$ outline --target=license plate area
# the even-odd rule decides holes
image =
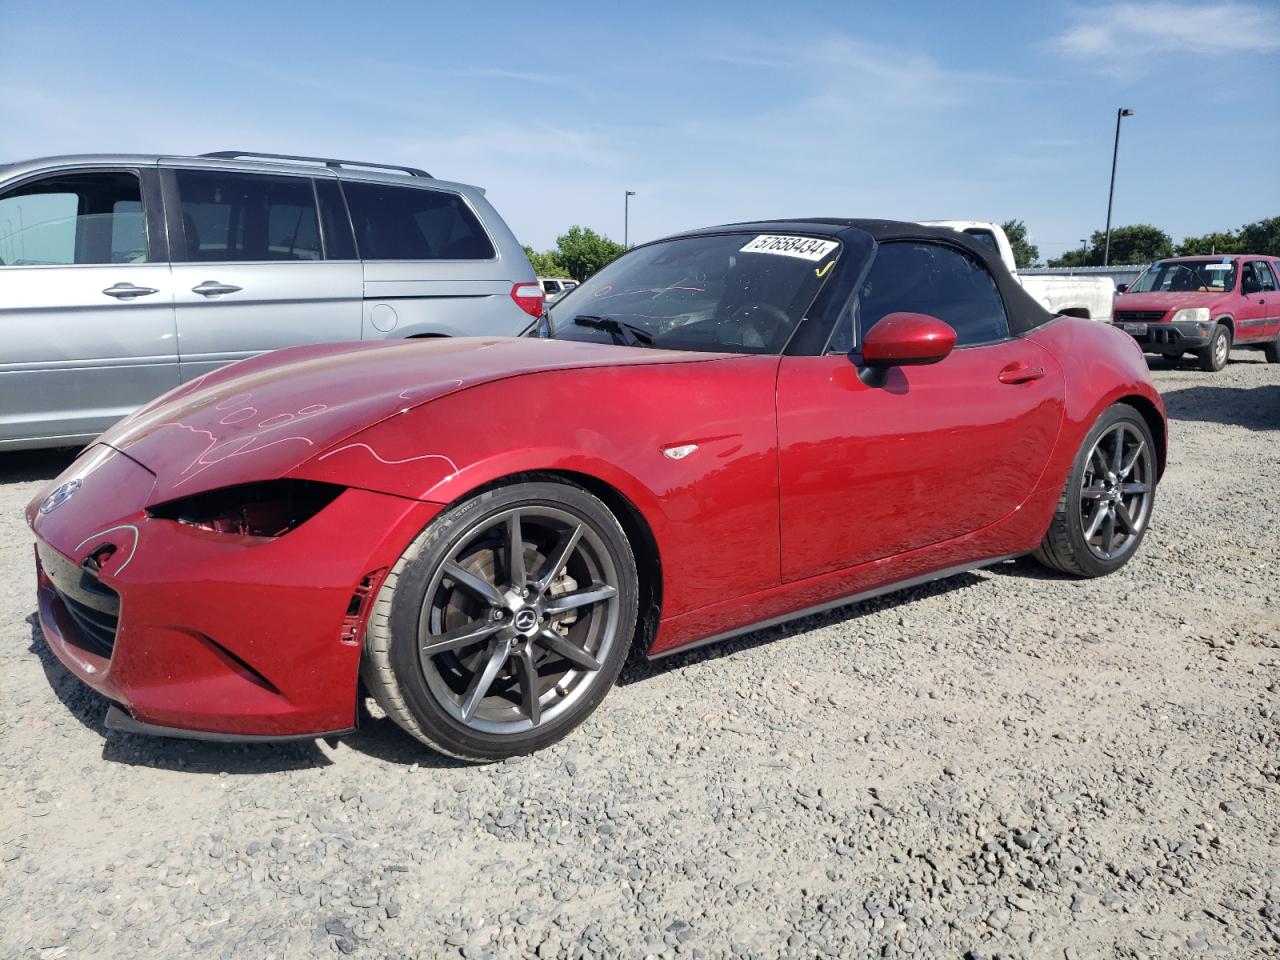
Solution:
[[[1123,323],[1123,329],[1130,334],[1136,336],[1145,336],[1148,332],[1148,324],[1144,323]]]

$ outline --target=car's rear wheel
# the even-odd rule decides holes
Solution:
[[[379,592],[366,633],[362,672],[367,688],[390,717],[412,735],[444,753],[470,760],[495,760],[535,751],[562,738],[590,714],[610,689],[627,655],[637,617],[637,576],[633,553],[618,521],[600,500],[580,486],[548,478],[488,490],[443,512],[405,551]]]
[[[1115,404],[1104,412],[1087,435],[1075,459],[1050,527],[1034,556],[1049,568],[1077,576],[1095,577],[1111,573],[1125,564],[1136,552],[1146,532],[1151,515],[1157,478],[1156,453],[1151,431],[1141,414],[1128,404]]]
[[[1267,362],[1272,363],[1280,363],[1280,332],[1271,343],[1267,344],[1263,347],[1263,353]]]
[[[1232,341],[1230,329],[1225,324],[1218,324],[1213,328],[1208,345],[1195,352],[1199,363],[1200,369],[1209,372],[1218,372],[1226,366],[1229,357]]]

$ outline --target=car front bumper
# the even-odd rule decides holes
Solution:
[[[1159,322],[1135,323],[1126,321],[1113,324],[1135,339],[1145,352],[1175,354],[1208,346],[1214,324],[1210,322]]]
[[[285,739],[351,730],[356,718],[358,668],[365,620],[384,576],[404,548],[439,509],[438,505],[349,488],[315,515],[282,537],[266,538],[220,534],[149,516],[144,506],[156,478],[126,456],[99,446],[82,456],[63,476],[83,480],[75,495],[46,514],[34,503],[27,514],[35,535],[39,623],[50,649],[74,675],[117,705],[109,726],[143,733],[217,739]]]

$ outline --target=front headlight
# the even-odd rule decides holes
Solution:
[[[217,489],[153,506],[146,511],[151,518],[169,520],[214,533],[277,539],[314,516],[341,494],[344,488],[333,484],[293,479],[280,479]]]
[[[1173,315],[1170,322],[1176,323],[1181,322],[1207,323],[1210,318],[1210,312],[1207,308],[1199,307],[1197,308],[1185,308],[1177,310]]]

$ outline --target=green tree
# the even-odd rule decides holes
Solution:
[[[570,273],[560,259],[559,252],[555,250],[538,252],[528,245],[524,245],[523,249],[538,277],[569,277]]]
[[[559,261],[574,279],[582,281],[624,253],[623,246],[588,228],[575,225],[557,239],[557,251]]]
[[[1173,239],[1164,231],[1151,225],[1138,224],[1113,228],[1111,235],[1110,254],[1110,264],[1115,265],[1146,263],[1174,255]],[[1076,249],[1068,250],[1061,256],[1048,261],[1050,267],[1101,266],[1103,262],[1106,239],[1105,231],[1093,231],[1087,252]]]
[[[1113,228],[1110,243],[1110,264],[1142,264],[1174,255],[1172,238],[1165,232],[1147,223]],[[1091,262],[1096,259],[1096,265],[1101,265],[1106,233],[1099,231],[1092,234],[1091,247]]]
[[[1066,251],[1061,257],[1051,258],[1046,262],[1049,267],[1078,267],[1090,265],[1090,256],[1087,250],[1076,248]]]
[[[1176,255],[1181,256],[1206,255],[1245,252],[1241,246],[1239,233],[1230,232],[1214,232],[1199,236],[1186,237],[1176,248]]]
[[[1280,217],[1273,217],[1245,225],[1240,231],[1240,252],[1280,256]]]
[[[1030,268],[1037,265],[1040,256],[1038,247],[1030,242],[1026,225],[1022,220],[1008,220],[1001,225],[1008,239],[1013,252],[1016,266],[1020,269]]]

